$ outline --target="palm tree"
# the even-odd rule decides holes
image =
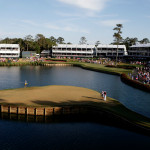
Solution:
[[[117,65],[118,51],[118,46],[122,39],[121,35],[122,33],[121,28],[123,28],[123,25],[121,24],[116,24],[116,27],[112,30],[114,30],[118,32],[115,32],[113,36],[115,39],[114,40],[117,44],[116,57],[116,61],[115,65]]]

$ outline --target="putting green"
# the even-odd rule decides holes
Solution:
[[[30,87],[17,89],[5,90],[1,90],[0,93],[0,104],[11,104],[15,105],[20,104],[28,106],[38,106],[43,105],[47,106],[49,102],[50,106],[53,103],[59,104],[63,103],[64,105],[70,103],[77,103],[79,102],[86,103],[91,101],[96,102],[104,102],[99,92],[85,88],[69,86],[44,86],[42,87]]]
[[[128,122],[132,123],[137,126],[143,127],[148,129],[149,132],[150,126],[150,119],[145,117],[130,110],[124,106],[116,100],[109,97],[108,96],[106,101],[103,100],[100,93],[96,91],[89,89],[80,87],[68,86],[59,86],[53,85],[55,86],[32,87],[22,88],[18,89],[2,90],[0,90],[0,105],[13,105],[20,106],[41,107],[52,107],[73,106],[78,105],[83,106],[83,107],[87,105],[99,111],[104,111],[119,117]]]

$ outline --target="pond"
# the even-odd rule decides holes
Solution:
[[[95,90],[101,92],[102,90],[106,90],[108,96],[114,98],[118,100],[127,107],[132,110],[146,116],[150,118],[150,93],[139,90],[131,87],[127,85],[122,82],[121,81],[119,76],[111,75],[97,72],[81,69],[83,68],[75,67],[60,67],[28,66],[25,66],[21,67],[1,67],[0,70],[0,89],[18,88],[23,87],[24,87],[24,83],[26,79],[28,83],[28,86],[34,86],[55,85],[67,85],[83,87]]]
[[[9,121],[0,119],[0,129],[1,133],[0,140],[0,149],[10,149],[14,150],[27,149],[70,149],[83,149],[142,149],[150,147],[150,137],[142,135],[136,133],[102,124],[98,123],[88,122],[70,122],[44,123],[34,123],[15,121]],[[107,90],[108,96],[118,100],[128,108],[146,116],[150,118],[150,94],[131,87],[121,82],[120,77],[112,75],[91,71],[82,69],[78,67],[54,67],[26,66],[21,67],[0,67],[0,89],[4,89],[17,88],[24,87],[25,80],[27,80],[29,86],[59,85],[65,85],[78,86],[92,89],[100,92],[103,90]]]
[[[88,150],[95,149],[93,150],[108,149],[124,150],[129,149],[144,149],[149,147],[150,137],[145,136],[134,133],[120,129],[99,124],[93,123],[54,123],[50,124],[30,123],[21,122],[5,121],[7,120],[1,121],[0,119],[0,129],[1,133],[0,140],[0,149],[3,150],[7,149],[14,150],[34,150],[32,149],[41,150],[81,150],[85,149]]]

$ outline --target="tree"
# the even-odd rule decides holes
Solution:
[[[47,50],[51,49],[54,44],[49,38],[44,39],[46,40],[45,43],[46,41],[45,45],[45,49],[49,49]]]
[[[100,41],[96,41],[95,46],[99,46],[97,45],[101,44]]]
[[[123,28],[123,25],[121,24],[116,24],[116,27],[112,30],[118,31],[116,32],[115,32],[113,36],[115,39],[114,40],[117,44],[116,57],[116,61],[115,65],[117,65],[118,51],[118,46],[119,44],[122,40],[121,34],[122,34],[121,28]]]
[[[87,43],[87,41],[85,37],[81,37],[79,43],[80,44],[82,45]]]
[[[141,45],[142,44],[146,44],[150,42],[148,38],[144,38],[143,40],[139,41]]]
[[[33,48],[36,52],[36,53],[40,54],[41,51],[40,48],[39,44],[36,42],[33,43]]]
[[[23,39],[26,41],[24,41],[27,47],[27,52],[29,49],[29,47],[31,47],[33,40],[33,39],[32,35],[28,35]]]
[[[52,44],[53,45],[51,46],[56,45],[57,39],[53,36],[52,36],[49,38]]]
[[[5,39],[1,40],[1,43],[10,44],[12,44],[12,39],[11,39],[7,37]]]
[[[46,40],[45,36],[41,34],[37,34],[35,38],[35,40],[38,44],[40,48],[40,52],[44,49],[46,48]]]
[[[42,34],[37,34],[35,38],[36,42],[37,41],[41,39],[44,39],[46,37]]]
[[[130,45],[131,47],[130,42],[130,38],[128,37],[123,40],[123,45],[125,45],[128,51],[129,47]]]
[[[136,45],[137,41],[138,43],[138,38],[134,37],[136,38],[130,38],[130,46],[135,45]]]
[[[24,49],[25,51],[26,43],[25,45],[25,40],[24,40],[21,38],[15,38],[17,39],[12,39],[13,41],[12,45],[13,44],[19,44],[20,48],[21,53]]]
[[[57,41],[56,39],[57,44],[64,44],[64,38],[60,37],[58,37]]]
[[[73,43],[69,42],[67,44],[71,45]]]
[[[128,52],[129,47],[136,44],[138,42],[138,38],[134,37],[136,38],[131,38],[127,37],[127,38],[123,40],[122,45],[123,43],[126,47]]]

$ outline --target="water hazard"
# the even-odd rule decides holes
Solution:
[[[21,67],[1,67],[0,70],[0,89],[18,88],[23,87],[24,87],[24,83],[26,79],[28,83],[28,86],[34,86],[55,85],[67,85],[83,87],[95,90],[101,92],[102,90],[106,90],[108,94],[108,96],[114,98],[118,100],[127,107],[132,110],[137,112],[150,118],[150,93],[145,92],[131,87],[127,85],[122,82],[121,81],[119,76],[111,75],[97,72],[86,70],[76,67],[52,67],[28,66],[25,66]]]
[[[47,124],[43,123],[34,123],[15,121],[9,121],[0,119],[0,129],[1,133],[0,140],[0,149],[9,149],[13,150],[28,149],[63,149],[67,150],[86,149],[117,149],[144,149],[150,147],[150,137],[142,135],[136,133],[121,129],[99,123],[96,123],[88,121],[75,121],[73,122],[68,120],[68,122],[52,122]],[[150,94],[133,88],[121,82],[119,76],[110,75],[86,70],[76,67],[55,67],[25,66],[23,67],[0,67],[0,89],[4,89],[17,88],[24,87],[24,83],[26,79],[29,86],[59,85],[67,85],[84,87],[99,91],[106,90],[109,96],[114,98],[118,100],[122,103],[127,107],[150,118]]]
[[[149,147],[150,137],[145,136],[130,132],[116,128],[102,125],[94,123],[54,123],[50,124],[30,123],[25,123],[5,121],[1,122],[0,120],[0,129],[1,133],[0,140],[0,149],[3,150],[7,149],[14,150],[27,150],[25,149],[31,150],[35,149],[40,150],[59,150],[57,149],[64,150],[81,150],[85,149],[88,150],[95,149],[93,150],[108,149],[113,149],[117,150],[122,149],[122,150],[129,149],[144,149]]]

